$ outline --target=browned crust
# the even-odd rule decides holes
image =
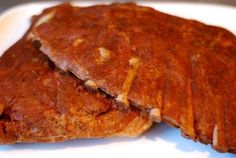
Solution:
[[[68,70],[72,72],[79,78],[85,81],[90,79],[101,89],[110,95],[116,97],[122,94],[122,89],[130,70],[129,60],[134,57],[140,59],[138,68],[126,94],[130,102],[141,109],[148,110],[155,108],[159,109],[161,114],[162,120],[173,126],[180,128],[184,136],[207,144],[212,142],[214,148],[223,152],[235,150],[236,146],[235,135],[236,137],[236,116],[232,111],[236,111],[236,93],[235,89],[236,67],[236,39],[234,35],[226,30],[221,28],[206,25],[197,21],[184,19],[159,12],[147,7],[143,7],[132,4],[114,4],[110,5],[101,5],[89,7],[72,7],[69,5],[62,5],[56,9],[56,13],[54,17],[47,22],[36,27],[33,32],[36,38],[42,45],[41,49],[57,66],[66,71]],[[99,58],[99,54],[96,49],[100,47],[109,50],[109,59],[101,63],[97,62]],[[75,47],[71,45],[78,37],[84,41]],[[126,99],[123,99],[125,104]]]
[[[22,39],[9,49],[0,59],[0,104],[2,111],[0,115],[0,144],[9,144],[23,142],[57,142],[79,138],[96,138],[118,136],[136,136],[141,134],[151,126],[152,122],[146,114],[134,108],[126,111],[122,111],[118,110],[112,100],[105,95],[102,95],[98,92],[90,93],[83,86],[81,82],[71,74],[64,73],[56,69],[52,62],[44,55],[29,41]]]

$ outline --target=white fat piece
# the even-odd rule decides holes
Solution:
[[[52,10],[52,11],[40,17],[36,22],[33,27],[34,28],[42,24],[47,22],[55,16],[55,14],[56,10]],[[29,32],[26,38],[29,42],[29,40],[34,40],[35,39],[35,35],[31,32]]]
[[[213,147],[217,147],[218,145],[218,129],[217,125],[215,125],[213,131],[213,144],[212,142],[213,146]]]
[[[29,32],[26,38],[28,41],[35,39],[35,35],[31,32]]]
[[[212,146],[216,149],[220,151],[224,152],[228,151],[228,147],[226,146],[225,145],[223,141],[222,143],[222,138],[220,136],[220,131],[221,133],[219,126],[217,125],[215,125],[213,131],[213,137]]]
[[[120,103],[126,107],[129,107],[129,103],[128,99],[127,94],[126,94],[122,93],[124,94],[119,94],[116,98],[115,100],[119,103]]]
[[[35,24],[34,27],[36,27],[40,25],[49,21],[51,20],[49,19],[51,19],[55,16],[56,10],[54,10],[40,17]]]
[[[157,122],[161,122],[161,112],[159,108],[154,108],[150,110],[150,117],[153,121]]]
[[[139,63],[139,59],[134,57],[130,59],[129,60],[129,65],[132,66],[137,65]]]
[[[98,88],[97,84],[93,81],[92,80],[88,80],[85,82],[85,86],[94,90],[97,90]]]
[[[107,61],[110,57],[111,55],[111,53],[108,49],[101,47],[99,48],[98,49],[100,55],[99,60],[101,62]]]
[[[82,43],[84,40],[80,38],[78,38],[74,40],[73,45],[75,47]]]

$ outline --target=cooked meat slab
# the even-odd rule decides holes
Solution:
[[[125,112],[117,109],[113,101],[106,96],[97,92],[91,93],[84,88],[79,80],[71,74],[63,73],[55,68],[54,64],[29,41],[24,38],[11,47],[0,59],[0,144],[7,144],[23,142],[55,142],[64,141],[69,139],[82,138],[90,138],[118,136],[136,136],[144,132],[151,126],[151,122],[147,114],[143,113],[135,108]]]
[[[88,7],[75,7],[65,4],[43,12],[42,17],[38,22],[32,33],[32,38],[38,40],[42,45],[41,50],[59,67],[65,71],[70,71],[85,82],[86,86],[100,89],[112,96],[124,107],[128,108],[130,103],[140,108],[149,111],[151,118],[157,121],[162,120],[171,125],[180,128],[184,136],[193,139],[198,140],[206,144],[211,143],[215,149],[224,152],[228,151],[235,152],[236,148],[236,80],[236,39],[234,35],[228,31],[219,27],[209,26],[193,20],[188,20],[159,12],[151,8],[139,6],[132,4],[122,4],[100,5]]]

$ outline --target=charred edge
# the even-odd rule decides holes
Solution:
[[[31,42],[33,47],[37,49],[40,49],[41,45],[41,42],[40,44],[39,40],[36,39]]]
[[[9,122],[13,120],[11,118],[7,113],[5,109],[2,114],[1,116],[0,114],[0,122],[1,120],[4,121],[8,121]]]
[[[227,151],[235,154],[236,154],[236,148],[232,149],[230,149]]]

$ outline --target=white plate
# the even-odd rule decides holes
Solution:
[[[102,158],[111,157],[117,158],[134,157],[149,157],[196,158],[231,158],[236,157],[235,155],[227,153],[222,154],[215,151],[208,144],[208,146],[188,140],[180,136],[179,130],[168,127],[163,124],[156,124],[154,127],[142,136],[137,138],[122,138],[100,139],[79,139],[62,143],[48,144],[21,144],[5,146],[0,146],[0,158],[37,158],[42,157],[47,158],[51,157],[64,158],[79,157],[104,157]],[[206,23],[224,27],[236,34],[236,8],[217,5],[185,3],[178,3],[142,2],[141,4],[150,6],[162,11],[183,17],[196,19]],[[0,55],[9,47],[20,38],[27,29],[30,23],[30,18],[33,14],[37,14],[44,8],[52,5],[56,3],[32,3],[30,4],[20,5],[9,10],[0,16]],[[95,2],[80,2],[76,4],[85,6],[95,4]]]

